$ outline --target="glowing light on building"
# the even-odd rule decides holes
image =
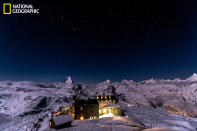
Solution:
[[[108,109],[108,112],[111,112],[111,109]]]
[[[81,115],[80,120],[84,120],[84,117],[82,116]]]
[[[52,122],[50,120],[49,125],[49,127],[52,127]]]
[[[104,108],[103,113],[107,113],[107,109],[105,109]]]

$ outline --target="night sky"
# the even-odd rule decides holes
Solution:
[[[152,77],[169,79],[173,79],[179,77],[183,79],[197,71],[197,0],[107,0],[103,1],[99,0],[90,0],[92,1],[82,0],[78,1],[74,0],[55,1],[51,2],[43,0],[22,0],[17,3],[29,3],[40,9],[40,14],[21,14],[3,15],[0,8],[0,80],[14,80],[19,81],[24,80],[49,82],[52,81],[63,81],[66,75],[70,75],[75,81],[86,82],[99,82],[108,79],[115,81],[120,81],[123,79],[132,79],[137,81],[151,78]],[[2,2],[0,5],[2,8]]]

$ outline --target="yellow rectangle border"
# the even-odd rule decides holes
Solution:
[[[11,3],[3,3],[3,14],[11,14]],[[5,6],[9,6],[9,12],[5,12]]]

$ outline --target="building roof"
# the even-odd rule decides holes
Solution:
[[[69,122],[73,121],[73,119],[71,115],[61,115],[53,117],[53,120],[55,124],[55,126],[58,126],[66,123]]]
[[[76,104],[99,104],[97,99],[88,99],[86,100],[82,99],[78,99],[77,101],[76,99]]]

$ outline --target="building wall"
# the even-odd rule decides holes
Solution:
[[[98,118],[99,116],[99,104],[89,104],[85,103],[87,104],[80,103],[76,103],[74,109],[75,110],[74,115],[75,113],[74,118],[79,120],[81,119],[85,119]]]
[[[104,114],[111,113],[115,116],[121,116],[122,114],[121,108],[119,107],[114,107],[116,108],[112,107],[107,107],[105,108],[101,108],[99,111],[99,116],[100,116]]]

